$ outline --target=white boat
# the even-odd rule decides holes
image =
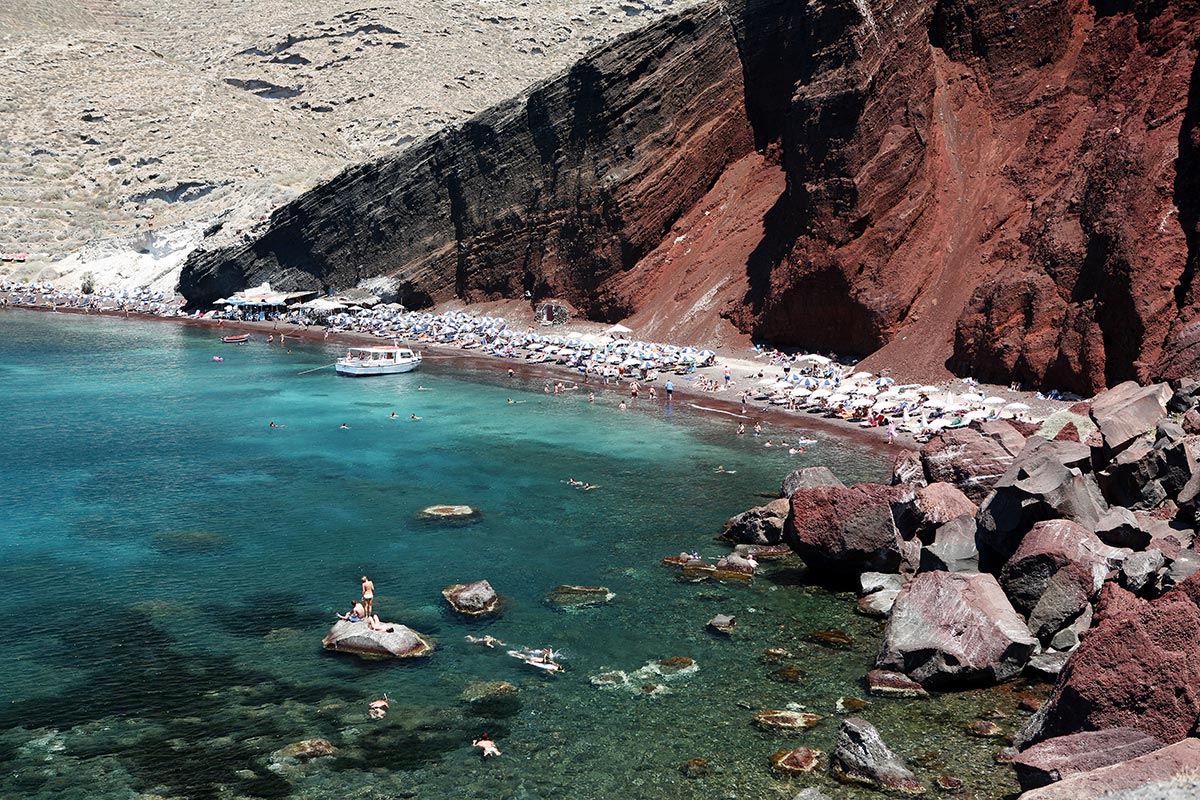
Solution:
[[[335,368],[338,374],[356,376],[389,374],[409,372],[418,368],[421,362],[421,355],[406,347],[390,346],[378,346],[374,347],[351,347],[345,356],[337,360]]]

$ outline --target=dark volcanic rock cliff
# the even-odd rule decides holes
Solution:
[[[259,279],[341,287],[386,275],[406,303],[559,294],[598,320],[634,316],[647,337],[678,330],[680,318],[727,319],[745,332],[775,342],[861,353],[932,376],[947,368],[995,380],[1019,379],[1089,392],[1122,379],[1180,375],[1195,370],[1200,354],[1196,280],[1200,79],[1196,67],[1197,3],[1154,0],[810,0],[745,0],[699,7],[600,48],[563,75],[397,157],[356,166],[275,213],[264,234],[244,246],[195,254],[185,269],[182,289],[197,304]]]

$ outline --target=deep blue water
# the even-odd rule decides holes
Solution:
[[[863,696],[859,678],[870,665],[881,624],[851,614],[853,598],[801,585],[795,564],[780,563],[749,586],[680,583],[658,558],[692,547],[711,557],[728,551],[713,540],[728,517],[761,502],[795,466],[825,463],[847,481],[882,477],[883,455],[825,438],[799,458],[733,434],[734,421],[656,402],[619,412],[617,389],[553,396],[492,370],[467,370],[455,359],[430,358],[416,374],[342,379],[329,369],[297,374],[332,361],[337,352],[314,344],[223,346],[214,333],[157,323],[8,311],[0,314],[0,417],[5,421],[0,480],[0,609],[8,632],[0,646],[0,797],[377,798],[775,798],[803,787],[771,776],[765,757],[783,746],[832,747],[836,718],[795,740],[754,730],[752,711],[793,703],[832,716],[837,696]],[[980,692],[935,704],[878,701],[866,713],[905,755],[919,754],[968,780],[979,798],[1011,787],[990,763],[991,745],[966,738],[957,721],[1004,702]],[[362,573],[375,579],[377,612],[431,636],[439,649],[414,664],[366,662],[319,648],[335,614],[356,598]],[[506,600],[503,615],[487,623],[458,621],[443,605],[442,587],[485,577]],[[566,652],[567,673],[549,677],[463,638],[487,632],[513,645],[552,645]],[[521,708],[506,718],[479,718],[459,700],[464,686],[475,680],[507,680],[520,687]],[[695,659],[699,671],[669,680],[642,671],[625,690],[596,687],[590,677],[680,655]],[[616,594],[606,605],[567,613],[546,604],[546,593],[559,583],[602,584]],[[272,754],[291,742],[327,737],[339,753],[304,765],[281,763]],[[435,503],[467,503],[482,511],[473,525],[446,525],[421,520],[419,510]],[[785,646],[806,676],[799,684],[772,680],[762,649]],[[859,643],[847,653],[805,643],[805,632],[832,627],[848,631]],[[709,635],[703,623],[720,611],[738,615],[739,631],[731,641]],[[506,755],[483,763],[468,744],[489,729]],[[695,756],[710,759],[714,775],[687,780],[678,765]],[[393,703],[386,720],[369,721],[365,703],[386,692]],[[566,485],[568,476],[601,486],[588,493]],[[647,697],[643,685],[668,688]]]

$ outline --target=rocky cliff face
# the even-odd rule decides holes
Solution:
[[[339,288],[384,276],[408,304],[550,294],[563,296],[596,319],[634,318],[642,335],[712,335],[724,326],[779,343],[859,353],[930,379],[950,370],[999,381],[1018,380],[1091,392],[1108,383],[1192,372],[1200,355],[1196,291],[1198,100],[1195,2],[1084,0],[809,0],[744,0],[700,6],[597,50],[560,76],[397,157],[357,166],[278,211],[261,238],[197,255],[185,269],[183,290],[197,304],[263,278]]]

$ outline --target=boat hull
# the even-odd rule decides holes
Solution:
[[[338,374],[357,377],[364,376],[406,373],[416,370],[420,364],[420,360],[382,365],[360,364],[348,364],[338,363],[335,368]]]

